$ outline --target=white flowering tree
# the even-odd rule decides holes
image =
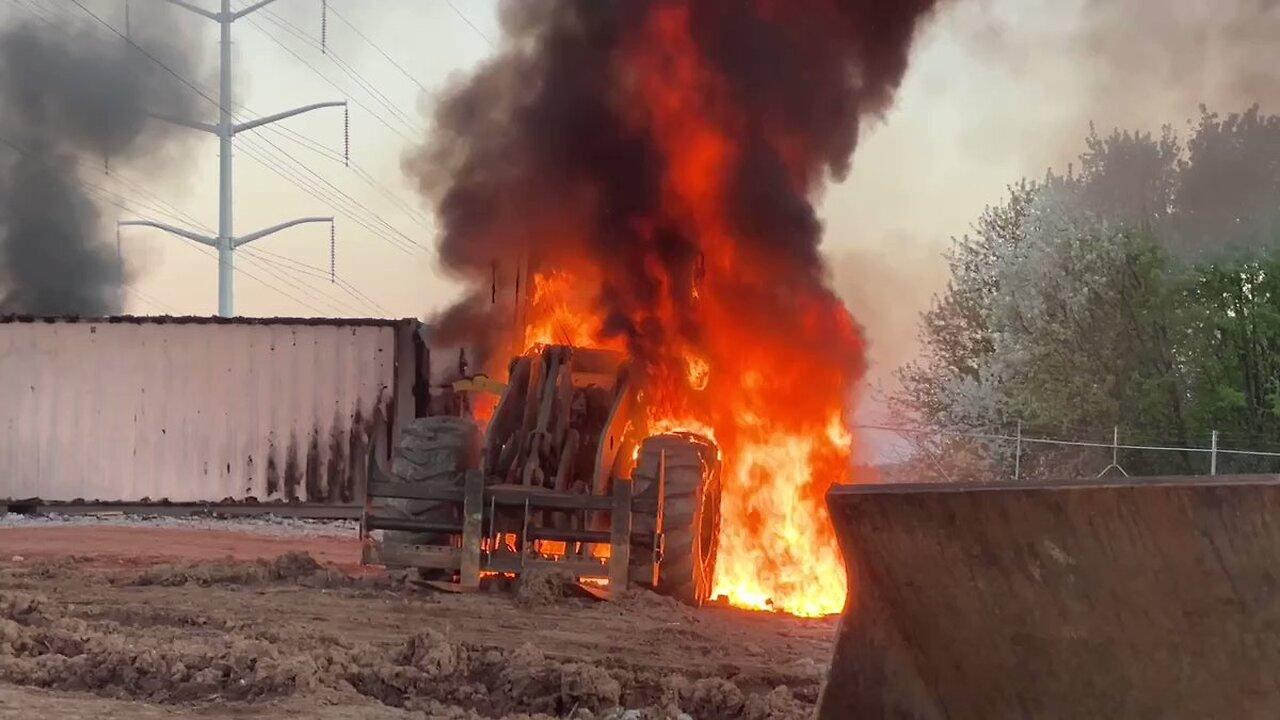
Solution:
[[[1214,429],[1234,445],[1266,448],[1280,437],[1280,260],[1268,250],[1280,237],[1280,118],[1262,115],[1257,108],[1223,118],[1204,110],[1185,151],[1169,127],[1159,135],[1115,132],[1105,138],[1091,132],[1078,170],[1012,186],[1006,201],[983,212],[968,235],[955,239],[948,257],[952,281],[921,319],[922,354],[901,371],[902,389],[895,408],[907,420],[941,430],[991,434],[1024,433],[1108,442],[1114,426],[1127,444],[1204,445]],[[954,480],[1006,478],[1017,462],[1022,478],[1094,474],[1110,461],[1110,452],[1037,446],[1016,453],[1014,443],[942,435],[921,443],[921,473]],[[1131,452],[1122,463],[1130,473],[1203,472],[1208,461],[1201,454]],[[1237,463],[1237,471],[1264,469],[1262,460]]]

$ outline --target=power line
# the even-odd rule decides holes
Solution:
[[[117,169],[105,175],[127,186],[133,191],[151,199],[152,202],[161,208],[163,213],[207,232],[213,232],[213,230],[198,219],[152,192]]]
[[[352,171],[372,188],[380,193],[395,205],[411,219],[424,226],[430,225],[430,219],[420,211],[413,208],[380,183],[366,170],[359,164],[352,162],[351,167]]]
[[[242,268],[233,268],[234,272],[241,274],[292,301],[320,315],[325,314],[320,309],[303,299],[289,293],[277,286]],[[185,245],[216,262],[221,262],[217,255],[200,245],[186,238],[181,238]],[[136,213],[136,209],[131,207],[127,203],[116,200],[107,195],[104,201],[127,212]],[[93,192],[93,186],[85,186]],[[102,195],[100,190],[98,195]],[[4,142],[1,138],[0,142]]]
[[[305,170],[330,186],[333,190],[350,203],[357,210],[344,213],[359,225],[378,237],[382,238],[399,249],[403,249],[400,244],[355,215],[362,211],[372,218],[372,222],[379,223],[403,238],[405,242],[426,251],[425,247],[398,231],[375,212],[334,186],[287,151],[281,148],[269,139],[262,136],[261,141],[273,148],[295,165]],[[136,49],[145,57],[159,66],[196,94],[221,109],[222,105],[209,94],[119,31],[100,16],[88,9],[78,0],[72,0],[75,5],[109,31]],[[269,151],[257,150],[269,159],[254,158],[318,199],[327,194],[324,189],[297,177],[290,177],[271,162]],[[271,288],[269,284],[246,271],[246,275]]]
[[[208,230],[208,228],[193,218],[179,210],[170,206],[157,196],[153,199],[154,204],[141,203],[144,209],[148,209],[157,214],[181,222],[188,221],[194,226]],[[362,304],[377,308],[381,312],[387,312],[383,307],[362,293],[355,292],[341,284],[338,284],[339,289]],[[324,292],[304,286],[299,286],[285,278],[279,278],[284,282],[314,297],[326,298],[327,296]],[[267,252],[259,248],[245,247],[246,252],[252,257],[256,254],[248,251]],[[123,194],[115,193],[117,198],[139,204],[137,200],[126,198]],[[147,195],[145,188],[135,185],[136,189]],[[92,186],[105,193],[112,192],[98,186]],[[114,177],[119,180],[128,180],[117,173]],[[321,275],[322,279],[329,279],[327,275]],[[275,273],[271,273],[268,269],[268,273],[278,277]]]
[[[319,77],[336,90],[345,93],[344,89],[281,40],[274,34],[263,28],[261,24],[250,18],[249,23],[282,48],[299,62],[310,69]],[[402,130],[394,126],[379,113],[372,109],[357,98],[352,98],[352,102],[369,114],[386,128],[397,135],[406,142],[413,143],[414,139],[405,134]],[[279,19],[274,21],[283,29],[296,37],[300,34],[290,29],[291,24]],[[264,16],[270,19],[279,17],[269,11],[264,11]],[[409,129],[416,132],[418,128],[406,123]],[[312,42],[304,34],[300,36],[307,42]],[[392,109],[393,115],[399,111]]]
[[[264,127],[263,130],[274,133],[284,140],[294,143],[326,159],[344,163],[345,159],[341,152],[325,146],[319,142],[295,131],[287,131],[281,127]]]
[[[212,102],[212,99],[199,88],[163,63],[157,58],[120,33],[112,26],[77,0],[71,0],[75,5],[99,23],[140,51],[143,55],[163,68],[194,91]],[[135,212],[125,201],[124,196],[83,180],[73,179],[75,183],[85,187],[87,191],[103,196],[106,202],[128,212]],[[243,274],[288,298],[318,313],[324,314],[313,305],[288,293],[251,273],[241,270]],[[16,152],[28,157],[33,157],[30,153],[6,138],[0,136],[0,142]],[[183,238],[197,250],[211,257],[216,257],[202,247]],[[151,207],[160,214],[167,216],[173,214],[161,208]]]
[[[232,314],[232,262],[236,246],[296,224],[321,221],[321,218],[306,218],[282,224],[237,240],[233,238],[230,222],[230,181],[229,166],[231,154],[232,122],[236,118],[229,101],[230,91],[230,23],[250,12],[261,8],[262,4],[250,5],[237,14],[229,17],[225,13],[213,16],[190,6],[182,6],[217,20],[222,28],[222,88],[219,101],[214,101],[212,96],[114,28],[111,24],[85,7],[79,0],[73,0],[78,7],[104,27],[136,48],[146,57],[157,64],[197,93],[219,107],[220,118],[217,126],[194,124],[190,126],[211,132],[220,138],[220,152],[223,162],[220,172],[221,180],[219,226],[217,241],[220,259],[219,272],[219,314],[226,315]],[[240,124],[236,129],[260,126],[303,112],[340,103],[322,103]],[[223,0],[224,11],[230,6]],[[269,139],[264,138],[265,142],[274,146]],[[267,268],[268,274],[277,274]]]
[[[352,298],[364,304],[368,305],[385,314],[387,310],[367,295],[359,291],[336,274],[331,276],[327,270],[275,253],[259,248],[248,248],[246,252],[264,262],[271,263],[299,274],[330,282]]]
[[[158,65],[200,96],[214,104],[218,104],[210,95],[175,71],[153,55],[139,46],[77,0],[73,0],[74,4],[96,21],[117,36],[125,40],[150,60]],[[207,226],[124,177],[116,178],[153,198],[150,203],[142,203],[143,207],[164,217],[177,219],[207,230]],[[257,263],[267,273],[305,293],[321,297],[323,301],[342,312],[342,306],[320,293],[292,281],[264,264],[265,259],[258,258]],[[322,312],[313,304],[294,296],[250,272],[240,269],[241,273],[268,288],[318,313]],[[129,212],[133,212],[126,197],[102,187],[85,183],[109,203]],[[339,287],[350,296],[386,312],[379,304],[344,281]],[[125,286],[126,290],[133,292],[154,305],[163,308],[163,304],[136,289]],[[23,8],[45,22],[54,25],[49,19],[30,7]],[[210,257],[214,257],[212,253],[192,243],[193,248]],[[24,152],[10,142],[4,142],[18,152]]]
[[[386,312],[384,308],[370,297],[348,282],[340,275],[335,274],[331,277],[325,269],[299,261],[289,257],[269,252],[261,248],[256,248],[255,252],[270,256],[279,262],[294,266],[297,271],[303,274],[307,274],[320,279],[330,279],[353,296],[374,306],[381,311]]]
[[[233,268],[234,271],[252,279],[265,287],[302,306],[322,315],[323,311],[310,303],[285,291],[279,287],[242,268]],[[89,192],[98,194],[106,202],[127,212],[136,213],[136,209],[129,206],[127,202],[112,197],[95,186],[85,185]],[[200,245],[186,238],[181,238],[186,246],[212,259],[216,262],[221,262],[217,255]],[[0,142],[8,143],[0,139]]]
[[[90,194],[98,196],[105,202],[127,212],[133,213],[137,210],[130,206],[127,199],[102,187],[72,176],[68,178],[69,182],[78,185]],[[243,274],[268,288],[273,290],[285,297],[318,313],[322,313],[314,306],[307,302],[290,294],[247,271],[240,270]],[[18,154],[34,159],[38,162],[43,162],[43,159],[23,148],[4,136],[0,136],[0,143]],[[184,238],[182,239],[194,249],[217,260],[217,256],[196,243]]]
[[[348,169],[367,186],[381,196],[415,225],[426,227],[431,225],[431,219],[421,211],[414,208],[404,199],[379,181],[359,162],[353,159],[349,163]],[[281,139],[299,144],[304,148],[326,159],[342,161],[341,155],[314,142],[303,136],[298,137],[282,136]]]
[[[411,74],[399,63],[386,53],[380,45],[369,38],[354,24],[338,11],[335,6],[330,5],[328,9],[345,24],[352,29],[355,33],[375,50],[407,79],[418,87],[422,92],[427,93],[427,88],[415,77]]]
[[[22,0],[10,0],[11,4],[24,11],[30,14],[38,20],[54,27],[55,23],[46,16],[41,10],[47,10],[36,5],[33,5]]]
[[[321,182],[335,188],[336,196],[328,192],[325,188],[294,170],[287,170],[279,163],[273,162],[270,153],[248,143],[244,143],[245,154],[259,164],[288,181],[319,200],[333,204],[341,214],[403,253],[410,256],[414,254],[413,248],[426,252],[427,248],[392,226],[371,210],[344,192],[334,186],[313,170],[272,143],[266,142],[291,159],[295,166],[316,177]],[[381,224],[403,239],[398,240],[373,227],[369,222],[373,222]],[[374,219],[367,221],[358,214],[362,211]]]
[[[167,219],[181,222],[180,218],[162,207],[144,200],[140,201],[135,198],[128,198],[121,192],[99,185],[97,185],[86,180],[81,180],[80,183],[84,186],[111,197],[132,202],[135,206],[140,206],[155,213]]]
[[[376,212],[335,185],[323,175],[304,163],[269,139],[259,136],[258,140],[274,149],[287,158],[300,170],[314,178],[316,182],[328,187],[330,191],[343,199],[346,203],[364,213],[375,223],[379,224],[409,245],[416,246],[425,252],[428,248],[406,234],[384,219]],[[253,149],[270,157],[270,152],[253,145],[255,140],[247,138],[243,141]]]
[[[166,304],[137,288],[124,283],[122,287],[124,291],[135,295],[164,314],[174,315],[177,311],[173,307]]]
[[[334,50],[330,49],[321,53],[330,60],[360,87],[366,91],[377,102],[383,106],[412,132],[420,136],[425,133],[425,128],[417,123],[411,115],[403,110],[372,82],[359,73],[357,69]]]
[[[80,0],[69,0],[84,12],[104,27],[136,49],[145,57],[160,67],[180,82],[217,107],[222,108],[221,104],[169,66],[149,52],[84,5]]]
[[[409,245],[414,246],[423,251],[427,251],[427,247],[419,242],[413,239],[384,219],[375,211],[365,205],[335,185],[320,173],[301,161],[267,138],[259,136],[258,140],[285,156],[300,170],[312,177],[323,186],[327,186],[331,192],[342,198],[346,203],[364,213],[374,222],[379,224]],[[252,144],[257,141],[246,138],[245,143],[253,149],[270,157],[272,153]]]
[[[409,237],[382,218],[377,213],[353,198],[322,177],[318,173],[265,137],[262,141],[274,148],[300,168],[328,185],[346,200],[371,217],[373,222],[380,224],[410,244],[426,251],[426,247]],[[391,191],[379,183],[359,164],[352,162],[352,167],[358,170],[357,176],[363,175],[363,179],[369,184],[411,216],[411,219],[425,220],[425,216],[414,217],[412,209],[405,206],[403,200],[397,200]],[[312,150],[324,155],[332,153],[300,133],[282,127],[280,128],[269,128],[280,132],[296,136],[298,142],[311,145]],[[273,34],[262,31],[279,44],[301,62],[311,68],[325,79],[313,66],[279,41]],[[293,28],[302,38],[307,39],[300,29],[268,10],[264,10],[264,15],[274,17],[289,27]],[[261,26],[251,19],[250,23],[262,30]],[[341,88],[329,81],[334,88],[342,92]],[[360,104],[373,115],[377,114]],[[271,153],[260,150],[268,155]]]
[[[419,136],[425,135],[425,128],[415,122],[413,118],[403,110],[375,85],[366,79],[348,62],[334,51],[331,50],[323,54],[328,58],[363,89],[382,105],[411,131]]]
[[[418,124],[371,81],[362,74],[333,49],[318,41],[304,30],[281,15],[270,10],[264,10],[263,15],[304,43],[319,51],[332,62],[377,102],[394,115],[412,131],[420,135],[425,131]],[[303,61],[314,72],[320,74],[316,67]],[[272,39],[281,44],[278,38],[272,35]]]
[[[367,185],[385,198],[417,225],[430,226],[430,219],[419,210],[414,208],[385,185],[381,183],[357,160],[345,157],[340,153],[299,132],[282,127],[272,127],[268,126],[261,129],[276,133],[283,140],[295,143],[326,159],[344,162],[353,173]]]
[[[356,218],[349,210],[347,216],[361,226],[378,236],[386,239],[394,245],[400,244],[392,240],[370,226],[369,222],[381,225],[391,232],[398,236],[406,243],[426,252],[428,248],[420,242],[414,240],[396,228],[372,210],[334,185],[318,173],[266,137],[259,136],[262,141],[273,148],[295,165],[314,177],[323,184],[328,186],[346,201],[348,205],[357,208],[357,212],[364,212],[370,220]],[[184,78],[150,54],[143,50],[129,39],[125,38],[132,45],[139,48],[148,58],[158,63],[181,80],[189,87],[211,102],[221,107],[213,98],[197,86]],[[318,195],[316,190],[305,187],[294,178],[285,177],[290,181],[318,199],[325,200],[321,195],[327,193],[321,187]],[[118,36],[123,37],[117,30],[98,16],[91,13],[89,14]],[[304,60],[290,49],[282,45],[302,62],[306,64]],[[259,149],[258,151],[270,156],[270,153]],[[233,113],[238,120],[243,117]],[[264,164],[270,163],[258,159]],[[271,34],[267,33],[269,37],[275,38]],[[334,85],[340,92],[342,89]],[[247,138],[241,142],[249,142]],[[256,24],[251,18],[250,23]],[[277,170],[277,174],[284,175]],[[78,0],[74,0],[79,5]]]
[[[382,195],[413,222],[425,226],[431,225],[428,217],[412,207],[402,198],[377,180],[357,161],[353,159],[348,160],[334,150],[325,147],[313,139],[296,131],[268,126],[263,128],[281,135],[281,139],[296,143],[324,158],[347,162],[348,168],[369,187]],[[378,216],[377,212],[366,207],[365,211],[374,217],[375,221],[391,229],[402,237],[407,237],[390,223]],[[409,241],[425,251],[427,248],[420,243],[409,239]],[[272,142],[272,146],[284,153],[284,151]],[[295,159],[294,163],[302,167],[302,162]],[[253,112],[248,107],[241,108],[248,112]]]
[[[287,274],[280,272],[278,264],[272,263],[251,253],[246,252],[246,261],[255,263],[257,267],[265,273],[277,279],[286,285],[302,293],[312,292],[316,301],[325,305],[339,314],[349,314],[349,310],[352,306],[316,289],[304,284],[299,280],[292,278]],[[357,312],[361,312],[357,305]]]
[[[497,47],[492,39],[486,34],[467,16],[458,9],[451,0],[446,0],[446,2],[456,15],[460,18],[488,44],[492,47]]]
[[[415,249],[427,252],[427,247],[411,238],[384,219],[375,211],[335,186],[313,169],[269,139],[258,135],[259,141],[246,136],[241,142],[246,155],[288,182],[324,203],[338,207],[339,212],[375,236],[386,241],[403,252],[410,252]],[[281,169],[288,163],[319,179],[333,188],[332,192],[310,180],[296,171]],[[371,179],[372,184],[384,194],[389,196],[391,192]],[[352,163],[352,168],[357,170],[357,177],[368,173],[356,163]],[[380,225],[401,238],[392,237],[369,223]],[[273,147],[277,154],[258,145],[263,144]],[[311,150],[327,155],[324,150]],[[308,138],[295,132],[293,133],[304,139]],[[407,248],[406,243],[413,247]]]

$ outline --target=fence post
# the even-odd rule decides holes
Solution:
[[[1112,465],[1118,468],[1118,426],[1113,426],[1113,456]]]
[[[1210,475],[1217,475],[1217,463],[1218,437],[1218,431],[1213,430],[1211,436]]]
[[[1110,470],[1114,468],[1122,475],[1127,477],[1128,473],[1118,464],[1118,426],[1113,426],[1113,439],[1112,450],[1113,448],[1112,462],[1098,474],[1097,478],[1102,478]],[[1098,445],[1105,447],[1099,443]]]
[[[1022,424],[1020,420],[1017,423],[1015,457],[1015,466],[1014,481],[1018,482],[1020,478],[1021,435],[1021,428]]]

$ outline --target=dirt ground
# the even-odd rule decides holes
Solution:
[[[546,587],[494,588],[478,594],[452,594],[396,583],[386,573],[357,565],[358,545],[351,527],[277,527],[268,523],[78,522],[0,522],[0,718],[264,718],[291,715],[307,718],[605,718],[632,720],[664,718],[787,720],[810,717],[829,658],[835,619],[809,620],[723,608],[693,609],[641,590],[611,604],[546,592]]]

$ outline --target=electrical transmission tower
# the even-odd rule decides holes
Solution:
[[[233,119],[231,32],[234,22],[276,1],[262,0],[237,11],[231,10],[231,0],[221,0],[220,12],[208,11],[182,0],[165,0],[172,4],[218,23],[221,29],[220,88],[218,99],[219,119],[216,125],[183,118],[155,115],[158,119],[213,134],[219,138],[220,150],[218,236],[214,237],[153,220],[133,220],[119,222],[120,226],[148,226],[218,249],[218,315],[225,317],[234,316],[234,255],[237,248],[285,229],[306,223],[333,223],[333,217],[307,217],[290,220],[268,228],[238,236],[233,233],[233,140],[237,134],[314,110],[331,107],[347,107],[347,101],[332,101],[313,104],[236,124]]]

